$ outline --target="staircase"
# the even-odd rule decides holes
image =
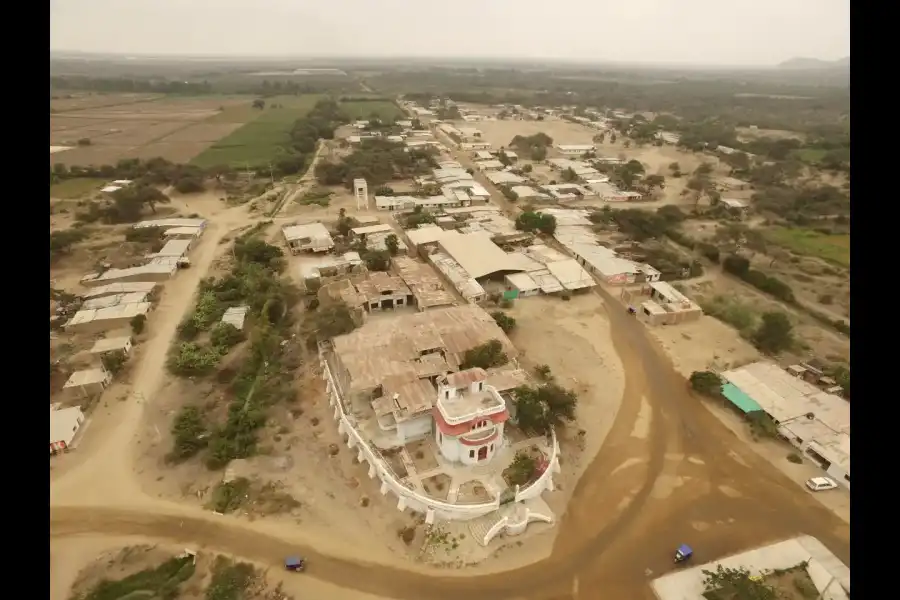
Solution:
[[[501,519],[505,518],[505,514],[501,511],[495,511],[473,520],[469,522],[469,530],[478,544],[485,546],[485,536]]]

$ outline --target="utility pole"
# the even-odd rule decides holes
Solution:
[[[272,165],[271,163],[268,164],[270,175],[270,179],[273,186],[275,185],[273,172]]]

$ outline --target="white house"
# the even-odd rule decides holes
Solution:
[[[79,407],[75,407],[63,409],[59,409],[57,405],[51,405],[49,414],[50,418],[50,455],[68,449],[77,432],[84,420],[84,415],[82,411]]]
[[[438,378],[438,399],[432,412],[436,427],[435,439],[442,456],[449,461],[472,465],[490,460],[501,447],[504,439],[504,425],[510,416],[505,401],[493,387],[485,385],[487,374],[482,368],[472,368]]]
[[[580,156],[584,154],[595,150],[595,146],[592,144],[559,144],[554,147],[559,153],[568,156]]]

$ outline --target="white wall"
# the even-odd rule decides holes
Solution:
[[[419,439],[423,438],[431,434],[433,425],[433,418],[429,412],[410,420],[398,424],[397,429],[397,433],[398,443],[402,444]]]

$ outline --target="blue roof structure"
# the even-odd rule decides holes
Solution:
[[[722,387],[722,395],[731,402],[744,413],[749,413],[763,410],[763,408],[753,399],[734,385],[730,383],[725,383]]]

